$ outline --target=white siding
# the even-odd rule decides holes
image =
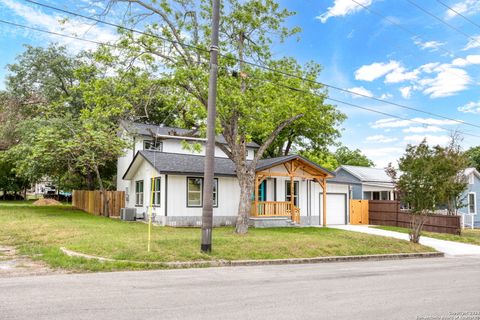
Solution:
[[[187,207],[187,175],[168,175],[168,191],[167,216],[202,216],[202,207]],[[218,177],[218,206],[213,209],[214,216],[236,216],[237,214],[240,190],[236,177]],[[200,176],[189,176],[188,177],[202,177]]]

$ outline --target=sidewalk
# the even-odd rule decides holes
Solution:
[[[421,236],[420,239],[420,244],[433,248],[443,253],[448,256],[473,255],[480,255],[480,246],[451,241],[441,240],[429,237]],[[327,227],[351,231],[365,233],[375,235],[395,238],[409,241],[409,235],[407,234],[374,228],[370,228],[368,225],[333,225]]]

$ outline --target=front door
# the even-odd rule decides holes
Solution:
[[[266,196],[267,189],[266,180],[265,180],[259,185],[258,196],[259,197],[258,200],[261,201],[266,201],[267,197]]]

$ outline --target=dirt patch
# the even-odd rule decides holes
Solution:
[[[40,199],[34,202],[33,201],[33,205],[40,206],[55,206],[62,205],[62,203],[54,199]]]
[[[46,264],[40,261],[35,261],[23,255],[19,255],[15,248],[6,246],[0,246],[0,278],[21,276],[38,275],[51,274],[49,273],[57,272],[48,267]]]

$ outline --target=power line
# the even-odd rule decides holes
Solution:
[[[370,99],[387,104],[402,108],[440,118],[456,122],[461,124],[468,125],[473,127],[480,128],[480,125],[478,125],[462,121],[449,117],[444,116],[431,112],[412,107],[367,95],[322,82],[305,78],[266,66],[251,62],[242,60],[242,62],[251,66],[259,68],[283,75],[288,77],[295,78],[346,93]],[[177,41],[151,33],[138,30],[84,15],[74,12],[38,2],[33,0],[24,0],[27,2],[58,11],[114,27],[136,33],[156,38],[164,41],[207,52],[209,52],[208,49],[189,44],[183,42]],[[225,54],[218,54],[222,57],[239,61],[241,60]],[[360,3],[355,0],[350,0],[361,6],[368,10],[371,10],[369,8]],[[404,28],[407,32],[412,33],[417,37],[421,39],[419,36],[405,28]],[[449,50],[443,49],[451,54],[452,54]],[[397,23],[402,29],[403,26]],[[391,21],[392,24],[397,22]],[[382,14],[376,13],[378,15]]]
[[[369,7],[361,3],[356,0],[350,0],[353,2],[362,7],[366,10],[375,15],[385,20],[391,24],[397,27],[403,31],[409,34],[420,41],[425,43],[425,40],[418,34],[405,27],[400,23]],[[449,55],[456,58],[461,58],[453,52],[441,46],[437,46],[438,49],[443,51]],[[443,69],[444,72],[447,72],[460,78],[470,81],[471,79],[458,74],[447,69]]]
[[[403,117],[389,113],[381,111],[367,107],[362,106],[341,100],[324,96],[314,92],[305,90],[282,84],[267,79],[263,79],[255,78],[258,80],[272,83],[279,86],[286,88],[292,91],[318,96],[334,102],[339,103],[363,110],[401,120],[417,123],[423,126],[428,125],[428,124],[419,120]],[[462,134],[474,137],[480,138],[480,135],[477,135],[462,131],[456,131]],[[446,131],[454,132],[453,130],[448,128],[443,127],[439,125],[434,125],[437,127]]]
[[[293,87],[275,82],[271,80],[265,79],[261,79],[254,77],[252,77],[258,79],[256,80],[266,81],[293,91],[300,92],[307,94],[314,95],[324,98],[328,100],[350,106],[355,108],[390,117],[398,119],[417,123],[423,126],[428,124],[414,119],[410,119],[385,112],[366,107],[351,103],[341,100],[324,96],[317,93]],[[99,45],[106,45],[117,48],[118,46],[113,45],[108,43],[104,43],[97,41],[82,38],[63,34],[38,28],[23,25],[7,21],[0,19],[0,23],[2,23],[13,26],[27,29],[39,32],[50,34],[57,36],[64,37],[76,40],[93,43]],[[462,134],[480,138],[480,136],[469,133],[467,132],[457,131]],[[447,131],[452,131],[452,130],[437,125],[437,127]],[[457,120],[453,120],[462,124],[468,124],[468,123]],[[302,79],[305,80],[310,80],[308,79]],[[476,125],[470,124],[474,126]]]
[[[445,7],[449,10],[455,13],[456,15],[461,17],[465,20],[469,22],[473,25],[479,28],[480,28],[480,24],[479,24],[471,19],[467,17],[461,13],[449,6],[447,4],[440,0],[435,0],[439,3]]]
[[[0,19],[0,23],[8,24],[13,26],[32,30],[57,36],[93,43],[99,45],[107,45],[118,49],[118,46],[112,44],[99,42],[100,41],[91,40],[59,33],[38,28],[23,25],[7,21]],[[283,71],[273,69],[253,63],[249,63],[249,64],[278,73],[312,83],[323,85],[341,91],[376,100],[383,103],[385,100],[358,93],[345,89],[330,85],[325,84],[312,80],[289,74]],[[398,116],[373,109],[349,103],[344,101],[331,98],[327,98],[327,99],[368,111],[404,120],[415,122],[414,120]],[[420,112],[462,124],[480,128],[480,126],[474,124],[443,116],[433,113],[416,109],[391,102],[388,103],[404,108]],[[314,93],[299,89],[276,83],[279,85],[295,91],[300,91],[305,93],[314,94]],[[417,120],[418,123],[424,125],[426,124]],[[461,132],[467,135],[472,135],[465,132]],[[473,135],[476,137],[480,137],[480,136]],[[450,130],[445,128],[441,129]]]
[[[464,32],[460,29],[456,27],[437,16],[432,13],[411,0],[404,0],[406,1],[426,14],[439,21],[443,24],[454,30],[458,33],[479,44],[480,46],[480,41],[479,41],[470,35]]]

